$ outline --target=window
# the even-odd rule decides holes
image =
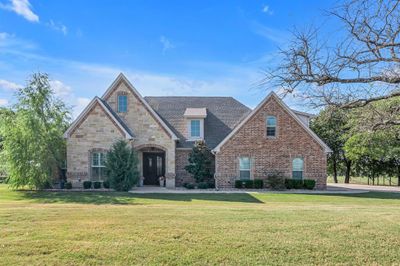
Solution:
[[[191,120],[190,123],[190,137],[193,138],[201,138],[200,123],[201,125],[200,120]]]
[[[292,178],[295,179],[303,179],[303,172],[304,162],[302,158],[295,158],[293,161],[292,166],[293,164]]]
[[[250,179],[251,163],[251,159],[248,157],[240,157],[239,160],[240,175],[240,179]]]
[[[105,179],[105,153],[97,152],[93,152],[95,153],[92,153],[91,174],[91,177],[93,181],[100,181]]]
[[[162,171],[163,165],[163,161],[161,156],[157,156],[157,176],[161,176],[163,175]]]
[[[274,116],[267,116],[266,124],[267,134],[266,132],[267,137],[276,137],[276,117]]]
[[[118,112],[127,112],[127,95],[118,95]]]

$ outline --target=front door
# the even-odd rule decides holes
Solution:
[[[165,154],[163,153],[156,153],[144,152],[143,155],[143,169],[144,185],[159,185],[159,178],[160,176],[164,176],[165,170]]]

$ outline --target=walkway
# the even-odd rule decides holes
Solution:
[[[341,191],[346,190],[350,191],[353,190],[362,191],[367,192],[365,191],[374,192],[387,192],[400,193],[400,187],[398,186],[379,186],[365,185],[353,184],[349,184],[337,183],[339,184],[333,183],[328,183],[328,190],[339,190]]]

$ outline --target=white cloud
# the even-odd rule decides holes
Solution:
[[[9,91],[13,91],[18,89],[22,87],[22,86],[16,83],[12,82],[2,79],[0,79],[0,89],[6,90]]]
[[[15,51],[32,50],[36,48],[36,44],[33,43],[27,40],[24,40],[17,38],[14,34],[10,34],[6,32],[0,32],[0,48],[7,48],[7,50],[3,49],[0,49],[0,52],[4,52],[9,51],[11,49]]]
[[[57,96],[64,99],[68,99],[70,96],[72,92],[72,91],[71,87],[66,85],[60,81],[58,80],[51,80],[49,83],[55,94]]]
[[[7,10],[12,11],[28,20],[28,21],[33,22],[39,22],[39,16],[32,11],[32,7],[29,1],[30,0],[10,0],[10,4],[1,4],[0,7]]]
[[[168,39],[164,36],[161,36],[160,39],[160,41],[163,47],[162,52],[163,50],[163,53],[167,51],[168,50],[175,48],[175,45]]]
[[[4,99],[0,98],[0,106],[3,106],[8,104],[8,100],[6,99]]]
[[[56,31],[62,32],[65,35],[67,35],[68,31],[68,28],[66,26],[61,23],[57,23],[52,20],[50,20],[50,22],[46,24],[47,26]]]
[[[262,12],[265,13],[269,15],[273,15],[273,12],[268,5],[264,5],[263,9],[262,7]]]

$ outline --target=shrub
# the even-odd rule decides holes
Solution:
[[[72,189],[72,183],[70,182],[66,182],[65,185],[65,189]]]
[[[138,159],[136,151],[131,147],[128,144],[125,140],[119,140],[114,143],[111,149],[107,154],[105,163],[107,175],[111,188],[112,188],[118,191],[129,191],[132,187],[138,183],[139,179],[138,163]]]
[[[278,171],[275,171],[267,173],[267,183],[272,190],[281,190],[285,189],[285,179],[282,173]]]
[[[105,189],[109,189],[110,188],[110,184],[109,181],[105,181],[103,182],[103,186]]]
[[[264,184],[263,180],[259,179],[255,179],[254,182],[254,188],[258,189],[262,189]]]
[[[206,182],[201,182],[197,184],[197,188],[200,189],[208,189],[209,187],[208,183]]]
[[[191,183],[184,183],[183,186],[188,189],[194,189],[195,187],[195,185]]]
[[[285,179],[285,187],[288,189],[299,189],[303,188],[303,180],[297,179]]]
[[[83,184],[83,188],[86,189],[91,189],[92,185],[92,181],[84,181]]]
[[[188,161],[189,165],[185,166],[185,170],[189,173],[193,175],[193,177],[197,183],[206,182],[212,179],[215,171],[214,162],[214,156],[211,151],[206,145],[205,141],[196,141],[194,146],[189,156]]]
[[[93,188],[96,189],[100,189],[101,187],[101,182],[97,181],[93,182]]]
[[[303,184],[304,182],[304,188],[307,189],[311,190],[314,189],[315,185],[316,185],[316,181],[314,180],[308,179],[304,179]]]
[[[254,188],[254,181],[252,180],[235,180],[235,188]]]
[[[210,180],[206,183],[208,183],[208,188],[213,188],[211,189],[215,188],[215,181],[214,180]]]

